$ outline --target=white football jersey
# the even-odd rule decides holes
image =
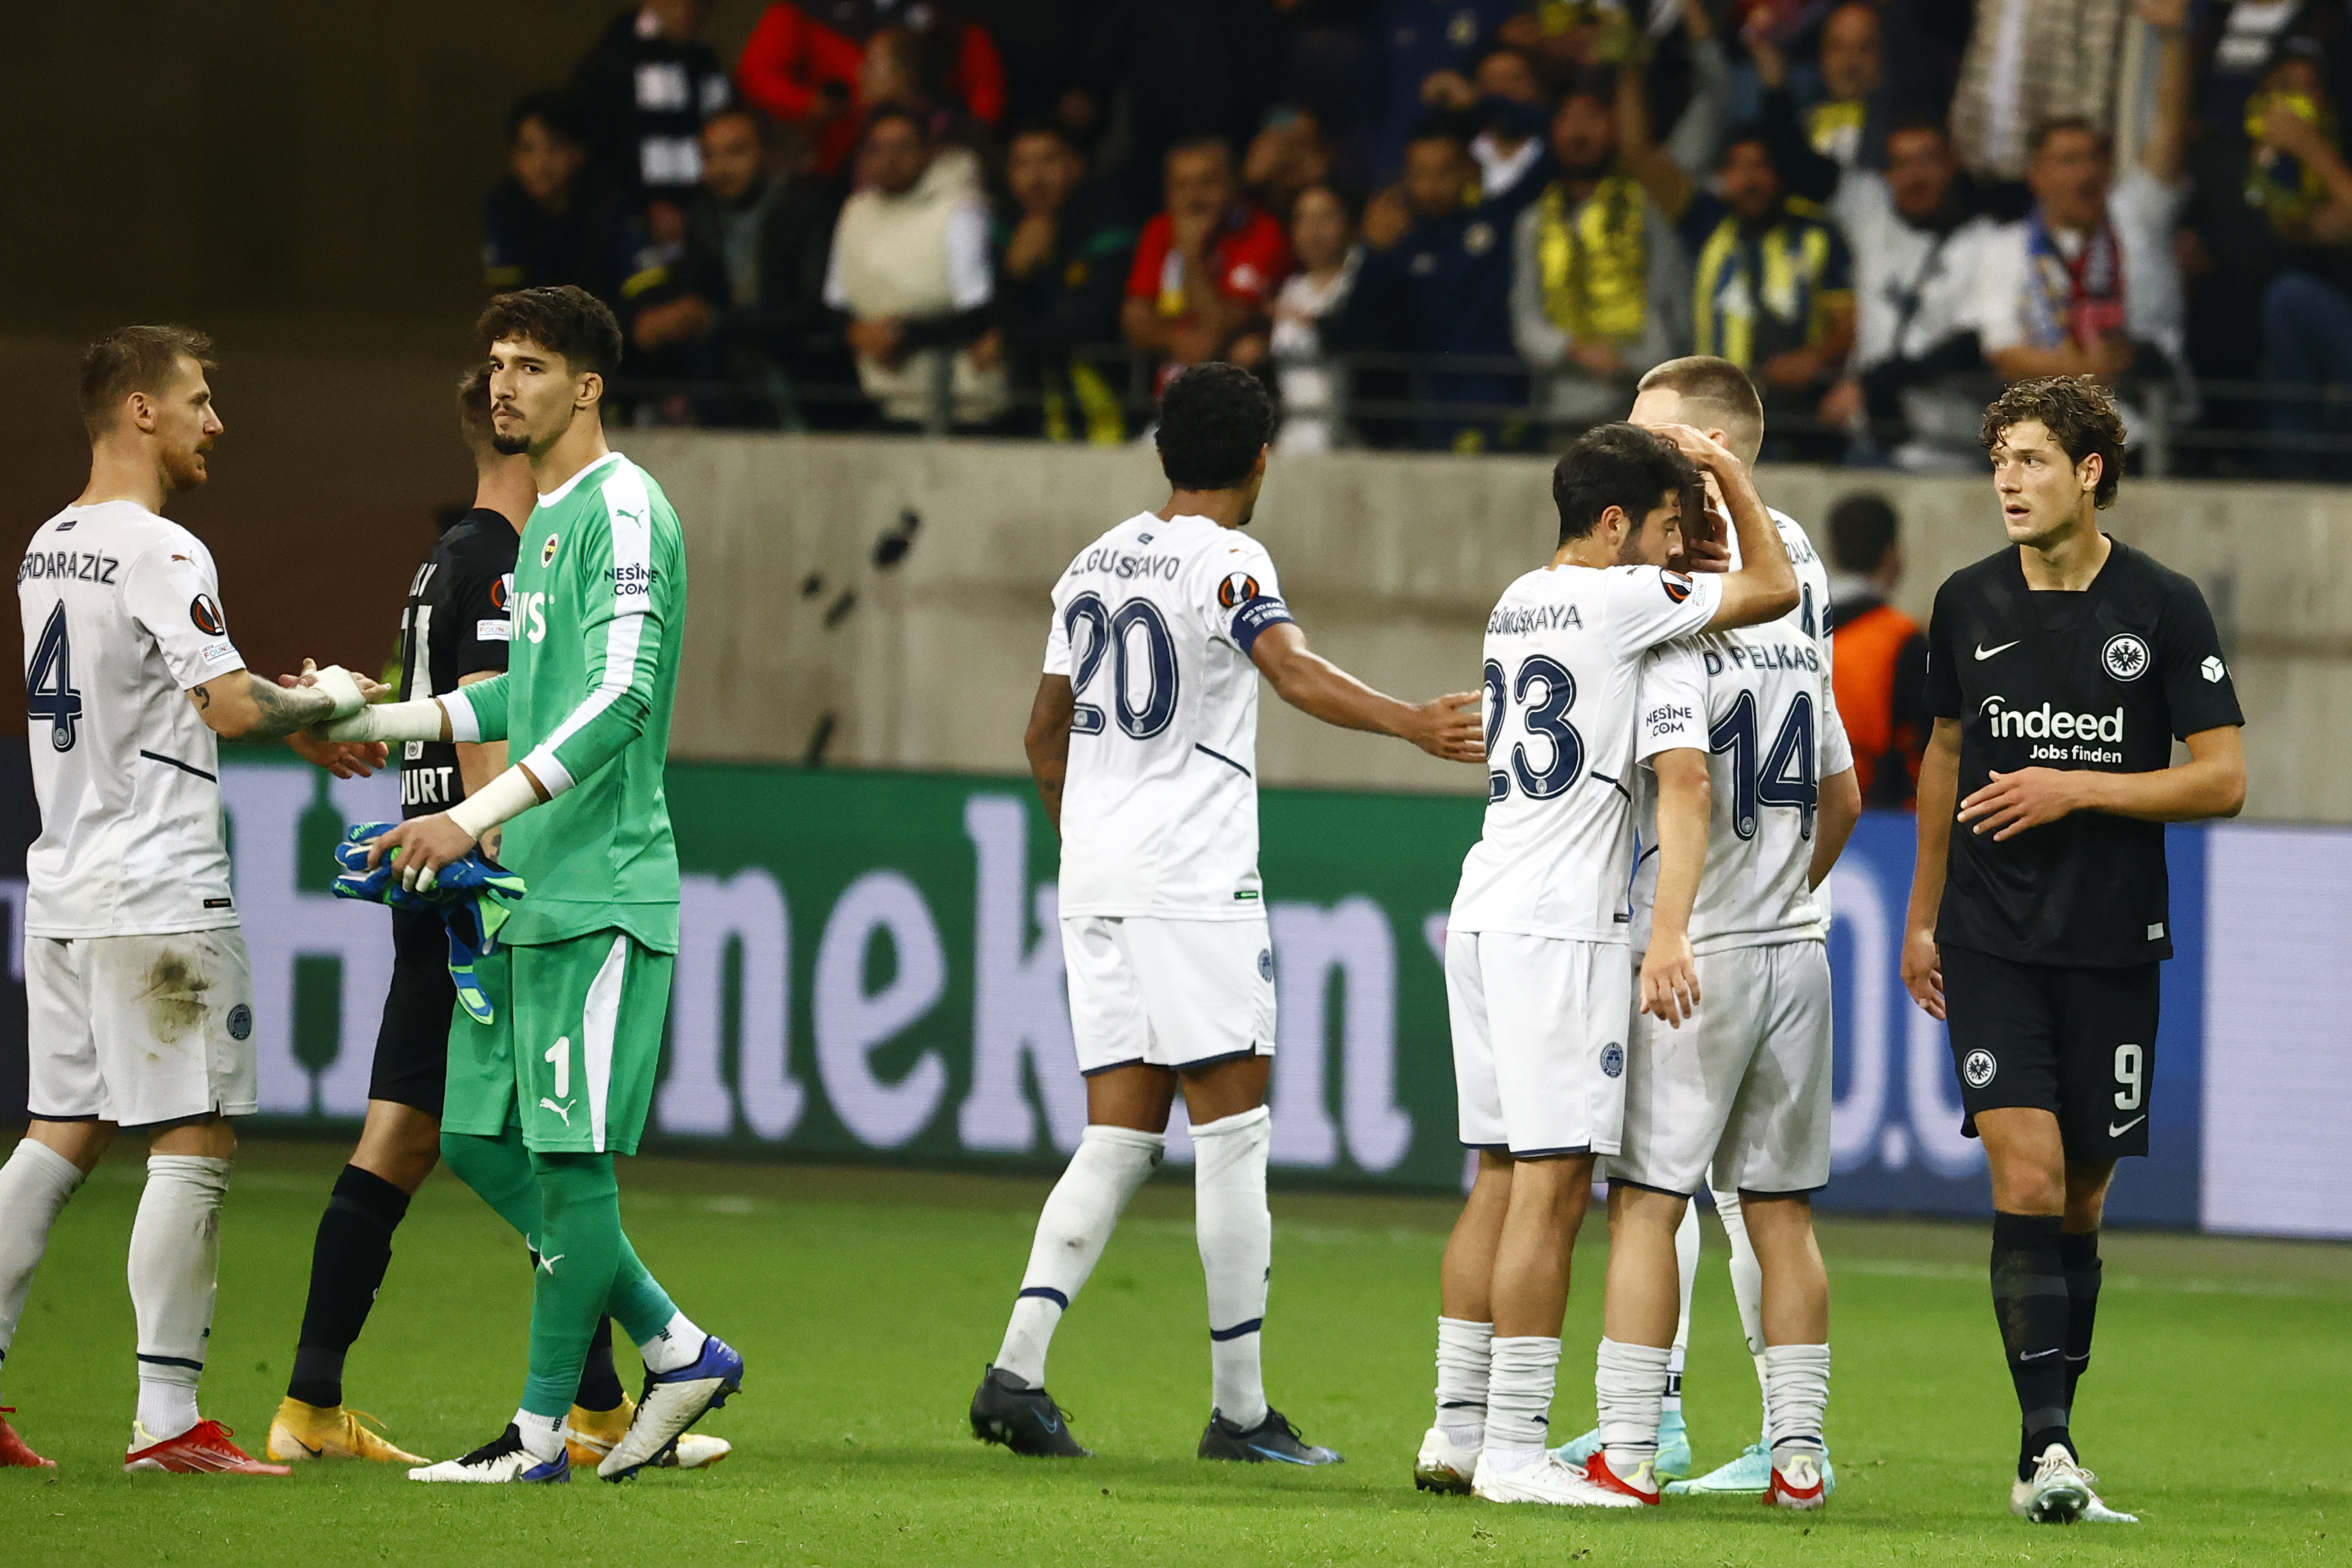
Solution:
[[[1165,521],[1147,512],[1117,526],[1080,553],[1056,583],[1045,671],[1071,678],[1076,704],[1061,812],[1061,915],[1238,920],[1263,916],[1255,768],[1259,674],[1247,652],[1261,631],[1290,621],[1266,550],[1244,533],[1195,516]]]
[[[1449,928],[1619,943],[1628,941],[1633,835],[1629,775],[1633,762],[1634,710],[1639,667],[1650,648],[1704,628],[1721,605],[1722,578],[1715,575],[1685,576],[1653,567],[1588,568],[1561,565],[1528,572],[1507,588],[1486,623],[1483,675],[1489,795],[1481,838],[1466,857]]]
[[[1688,929],[1696,953],[1826,936],[1827,888],[1817,894],[1808,886],[1820,781],[1853,766],[1850,746],[1833,700],[1828,632],[1821,612],[1829,603],[1826,570],[1799,524],[1773,512],[1800,582],[1800,606],[1778,622],[1685,639],[1651,653],[1641,673],[1637,759],[1645,764],[1662,751],[1685,747],[1708,752],[1712,805],[1707,858]],[[1645,948],[1656,881],[1656,786],[1646,765],[1637,774],[1641,852],[1635,880],[1635,944]]]
[[[18,571],[32,770],[43,831],[27,853],[27,934],[55,938],[182,933],[236,925],[215,737],[184,694],[189,688],[245,667],[218,604],[215,566],[205,546],[185,528],[126,500],[66,508],[35,533]]]

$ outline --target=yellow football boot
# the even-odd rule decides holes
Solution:
[[[271,1424],[266,1447],[267,1457],[283,1464],[326,1458],[352,1458],[419,1467],[431,1461],[400,1448],[361,1424],[362,1418],[373,1423],[374,1418],[341,1406],[319,1407],[289,1396],[284,1399]]]
[[[635,1403],[625,1396],[621,1405],[609,1411],[594,1412],[574,1405],[565,1423],[567,1447],[572,1466],[593,1470],[628,1432],[635,1419]],[[690,1432],[681,1435],[674,1448],[654,1468],[689,1469],[706,1469],[726,1458],[731,1452],[731,1444],[723,1438]]]

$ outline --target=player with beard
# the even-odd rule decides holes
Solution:
[[[1902,957],[1903,980],[1922,1009],[1948,1022],[1968,1133],[1985,1144],[1994,1209],[1990,1282],[2021,1420],[2011,1511],[2036,1522],[2136,1522],[2098,1500],[2070,1429],[2077,1384],[2090,1358],[2100,1281],[2098,1231],[2117,1159],[2148,1153],[2161,961],[2172,956],[2164,824],[2236,815],[2246,795],[2241,712],[2209,610],[2195,583],[2098,528],[2120,479],[2125,430],[2110,394],[2086,375],[2016,382],[1988,407],[1981,429],[2011,547],[1954,574],[1937,592],[1929,632],[1928,704],[1935,719],[1918,789],[1918,848]],[[2174,740],[2186,744],[2188,761],[2172,764]]]
[[[663,1458],[688,1427],[739,1389],[743,1358],[684,1316],[638,1259],[621,1224],[613,1155],[635,1152],[650,1109],[678,932],[679,874],[662,782],[687,591],[685,549],[677,517],[656,481],[604,443],[601,402],[622,340],[612,311],[582,289],[569,286],[499,295],[478,323],[491,365],[492,421],[499,451],[527,455],[538,497],[516,565],[509,673],[435,696],[369,707],[334,731],[340,738],[509,744],[524,756],[450,810],[404,821],[369,846],[372,866],[393,853],[404,883],[423,886],[504,824],[501,855],[529,890],[500,932],[493,1024],[455,1019],[440,1146],[452,1170],[530,1239],[537,1254],[529,1375],[520,1408],[501,1435],[461,1458],[409,1471],[421,1481],[530,1483],[570,1480],[566,1425],[598,1322],[609,1312],[638,1345],[647,1376],[632,1427],[599,1463],[600,1478],[618,1481]]]
[[[1512,1503],[1636,1508],[1637,1498],[1597,1484],[1543,1447],[1555,1386],[1571,1249],[1589,1201],[1595,1160],[1620,1154],[1633,974],[1627,956],[1634,833],[1632,775],[1638,671],[1651,649],[1695,632],[1762,624],[1799,607],[1798,578],[1744,463],[1724,446],[1685,424],[1656,432],[1623,423],[1598,427],[1569,448],[1552,479],[1560,532],[1556,554],[1507,589],[1486,622],[1485,676],[1489,797],[1481,840],[1470,852],[1448,920],[1445,965],[1462,1143],[1478,1152],[1477,1176],[1442,1262],[1436,1413],[1415,1462],[1416,1485]],[[1703,505],[1697,464],[1713,476],[1725,497],[1743,561],[1728,573],[1689,576],[1664,569],[1674,532]]]
[[[281,1463],[341,1457],[421,1466],[430,1462],[386,1441],[341,1404],[346,1354],[362,1330],[389,1266],[393,1237],[415,1193],[440,1159],[441,1121],[457,994],[450,974],[447,933],[435,911],[396,908],[391,912],[395,960],[373,1056],[368,1108],[358,1147],[338,1177],[315,1240],[308,1299],[286,1396],[269,1430],[268,1455]],[[399,698],[415,701],[492,678],[507,669],[518,535],[536,502],[528,456],[500,451],[492,426],[489,366],[466,371],[457,393],[458,426],[478,474],[473,505],[446,528],[413,580],[402,624]],[[505,769],[505,742],[458,743],[404,741],[401,768],[403,817],[421,817],[458,805]],[[565,1430],[574,1463],[596,1465],[626,1431],[635,1413],[614,1371],[608,1319],[599,1321]],[[663,1462],[690,1469],[716,1462],[730,1450],[725,1440],[689,1433]]]
[[[5,1360],[56,1217],[123,1127],[145,1132],[152,1153],[130,1244],[128,1276],[137,1327],[138,1405],[126,1470],[286,1475],[285,1468],[253,1460],[196,1404],[218,1286],[219,1220],[236,1144],[231,1120],[258,1107],[250,971],[234,901],[216,740],[289,737],[300,753],[346,777],[381,764],[380,747],[327,745],[305,728],[359,710],[362,690],[340,667],[312,672],[302,689],[285,690],[251,674],[228,633],[212,555],[194,533],[161,515],[169,497],[205,483],[211,449],[225,427],[212,402],[210,340],[186,328],[123,328],[93,343],[84,359],[79,407],[91,448],[90,477],[82,496],[34,533],[19,570],[33,779],[42,832],[27,852],[24,937],[31,1125],[0,1172],[0,1358]],[[0,1466],[47,1466],[1,1418]]]

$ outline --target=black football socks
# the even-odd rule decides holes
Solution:
[[[2074,1451],[2068,1428],[2070,1376],[2067,1354],[2072,1326],[2063,1222],[2059,1217],[1995,1213],[1990,1268],[1993,1303],[2021,1414],[2021,1480],[2031,1479],[2033,1463],[2053,1441]],[[2083,1318],[2084,1343],[2087,1348],[2089,1316]]]
[[[583,1409],[597,1412],[611,1411],[621,1405],[625,1395],[614,1362],[612,1319],[606,1317],[599,1319],[584,1360],[575,1403]]]
[[[2098,1234],[2095,1230],[2086,1234],[2064,1234],[2060,1240],[2068,1297],[2068,1326],[2064,1360],[2067,1364],[2066,1402],[2070,1413],[2075,1398],[2076,1386],[2090,1359],[2102,1273]]]
[[[347,1352],[362,1332],[390,1262],[393,1233],[404,1218],[411,1200],[395,1185],[349,1164],[341,1171],[317,1231],[307,1302],[288,1392],[289,1396],[318,1407],[333,1407],[342,1403],[341,1377]]]

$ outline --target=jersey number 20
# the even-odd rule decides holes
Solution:
[[[1494,768],[1489,774],[1489,802],[1504,800],[1514,785],[1530,800],[1547,800],[1560,795],[1574,784],[1582,769],[1584,746],[1580,734],[1566,718],[1578,695],[1572,674],[1556,660],[1538,653],[1523,661],[1514,680],[1507,681],[1499,661],[1486,661],[1483,673],[1486,688],[1486,750],[1492,759],[1502,731],[1507,703],[1514,700],[1523,706],[1522,721],[1529,739],[1544,742],[1534,757],[1526,742],[1513,744],[1507,770]]]
[[[1158,608],[1148,600],[1129,600],[1114,612],[1093,592],[1076,596],[1065,610],[1064,624],[1075,657],[1072,691],[1082,696],[1108,657],[1112,665],[1113,706],[1119,729],[1132,738],[1147,740],[1165,730],[1174,716],[1179,696],[1179,673],[1173,639]],[[1106,714],[1099,705],[1080,701],[1073,707],[1072,732],[1082,735],[1104,733]],[[1082,648],[1078,635],[1082,625],[1088,632]],[[1139,697],[1135,675],[1143,675]]]
[[[65,605],[58,602],[45,624],[26,669],[26,683],[29,716],[33,720],[47,719],[52,724],[52,744],[57,751],[71,750],[78,738],[78,725],[83,710],[82,697],[72,683]]]

